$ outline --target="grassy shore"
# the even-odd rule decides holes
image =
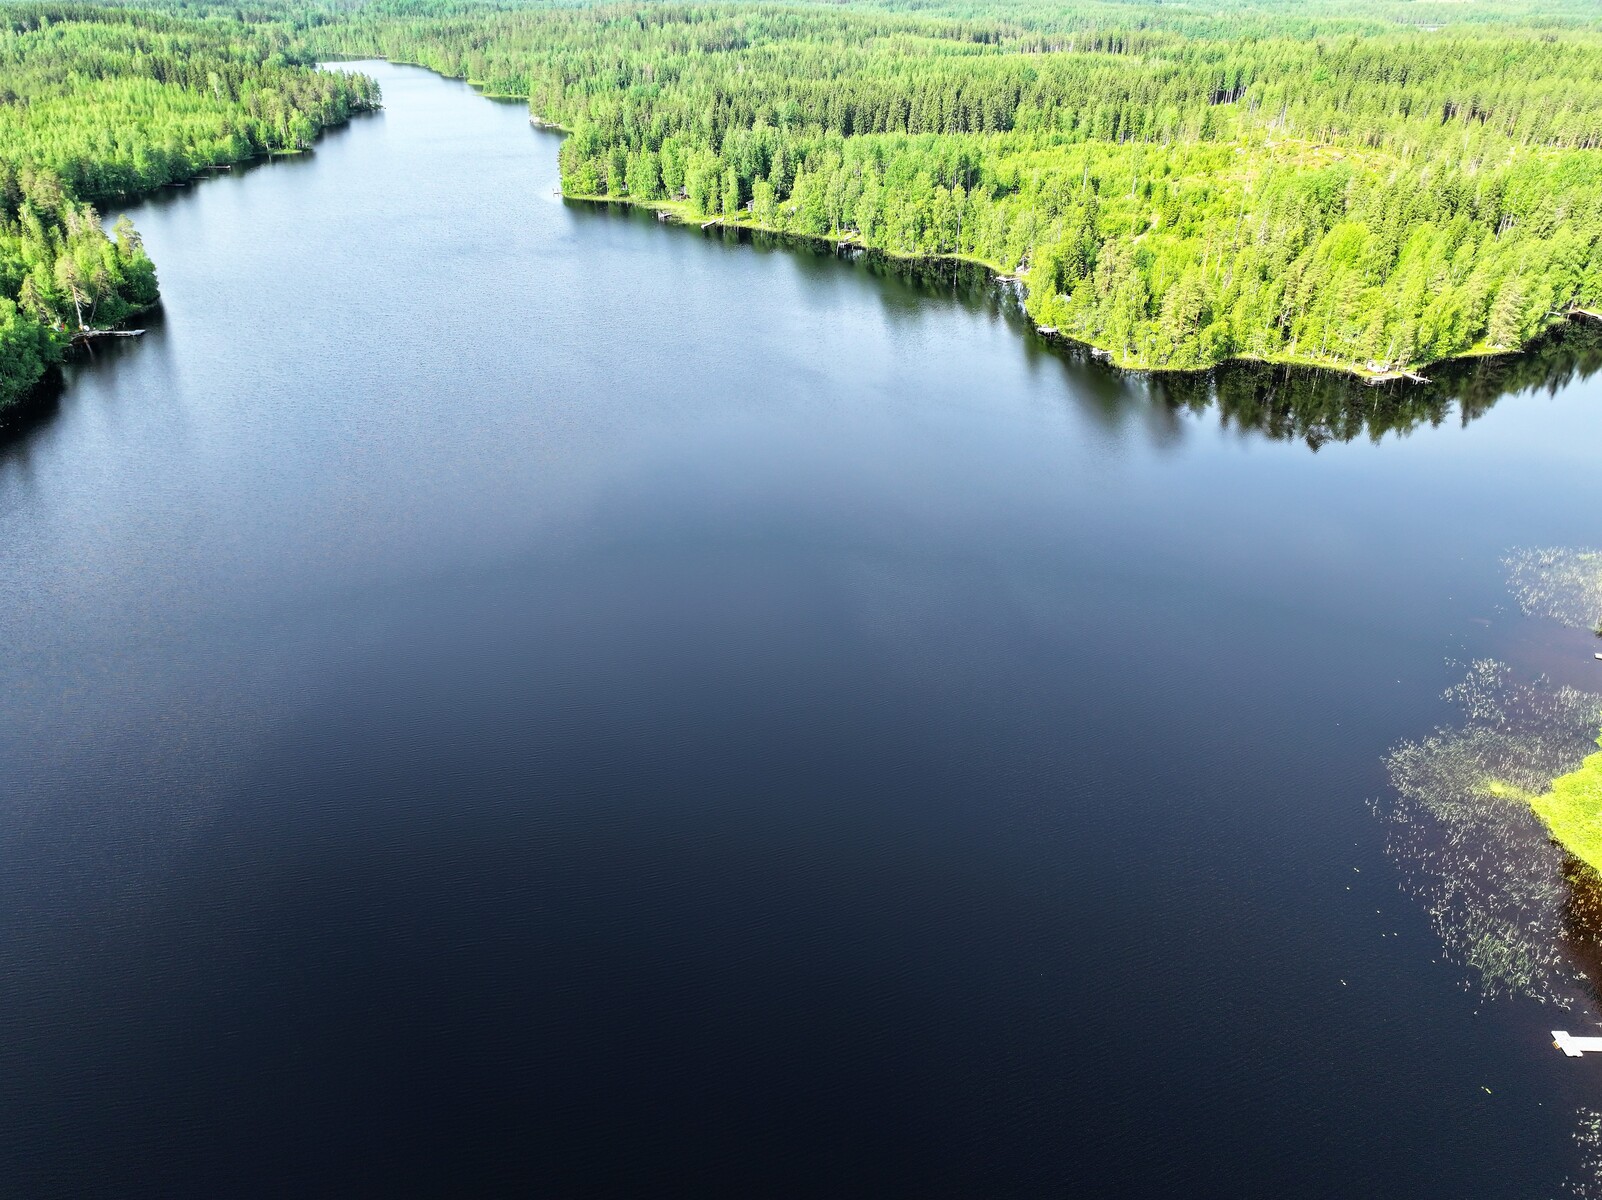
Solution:
[[[1546,826],[1552,838],[1582,862],[1602,875],[1602,750],[1587,757],[1577,769],[1554,780],[1547,792],[1538,795],[1502,782],[1490,782],[1489,789],[1494,795],[1527,803]]]

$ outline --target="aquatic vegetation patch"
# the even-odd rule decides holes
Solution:
[[[1392,824],[1388,848],[1404,869],[1404,885],[1423,902],[1448,958],[1468,968],[1486,995],[1523,994],[1568,1006],[1587,981],[1592,934],[1573,919],[1568,859],[1536,814],[1531,801],[1555,792],[1552,782],[1577,771],[1602,724],[1602,696],[1542,682],[1519,682],[1504,664],[1479,660],[1447,695],[1463,712],[1463,723],[1398,746],[1386,760],[1396,797],[1384,814]]]
[[[1535,548],[1512,551],[1503,561],[1509,573],[1509,585],[1525,615],[1555,620],[1567,625],[1595,630],[1602,626],[1602,551],[1567,548]]]
[[[1602,1197],[1602,1110],[1583,1108],[1577,1112],[1577,1123],[1573,1138],[1581,1154],[1581,1166],[1577,1175],[1570,1176],[1565,1183],[1565,1194],[1578,1200],[1595,1200]]]

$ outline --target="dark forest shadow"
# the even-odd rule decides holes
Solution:
[[[1602,879],[1593,868],[1568,855],[1562,869],[1568,892],[1562,918],[1564,950],[1587,980],[1588,997],[1594,1009],[1602,1012]]]
[[[92,369],[101,364],[109,365],[148,350],[147,341],[162,339],[165,327],[165,313],[159,300],[153,308],[131,319],[127,325],[147,331],[145,337],[134,339],[106,339],[68,350],[62,364],[52,367],[31,391],[12,404],[0,409],[0,457],[7,457],[26,448],[33,437],[50,425],[59,414],[74,377],[85,368]]]

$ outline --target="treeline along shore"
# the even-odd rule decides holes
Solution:
[[[6,4],[0,11],[0,408],[26,395],[70,345],[157,303],[156,271],[131,222],[122,219],[108,235],[92,205],[132,198],[212,169],[269,154],[308,148],[320,130],[379,104],[378,88],[366,77],[318,71],[285,22],[79,5]]]
[[[970,258],[1025,281],[1033,319],[1133,367],[1189,370],[1239,356],[1396,376],[1445,358],[1517,349],[1567,313],[1598,307],[1602,285],[1602,40],[1591,13],[1576,4],[1326,3],[1223,4],[1206,13],[1166,5],[972,4],[918,8],[669,3],[495,10],[424,0],[359,6],[308,31],[325,52],[416,62],[501,95],[526,96],[539,120],[573,131],[560,154],[565,194],[657,206],[681,217],[849,241],[895,255]]]
[[[379,102],[376,86],[360,75],[315,70],[318,57],[387,57],[469,80],[496,95],[526,97],[537,119],[570,131],[560,153],[564,194],[651,206],[674,217],[831,239],[899,256],[963,258],[1021,281],[1032,320],[1127,367],[1186,371],[1240,358],[1400,377],[1447,358],[1515,351],[1570,314],[1602,312],[1602,32],[1579,0],[1492,0],[1471,6],[1422,0],[1226,1],[1209,9],[1090,1],[858,5],[662,2],[558,7],[437,0],[182,6],[158,2],[146,7],[8,4],[0,64],[0,404],[23,392],[86,323],[110,324],[156,299],[154,270],[131,226],[108,237],[87,205],[136,195],[231,161],[308,147],[320,129]]]

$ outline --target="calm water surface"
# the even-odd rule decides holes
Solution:
[[[235,172],[134,208],[167,297],[149,336],[71,369],[63,395],[0,450],[0,1195],[145,1197],[232,1195],[1530,1197],[1554,1195],[1573,1165],[1574,1108],[1602,1094],[1602,1064],[1550,1050],[1551,1010],[1466,992],[1382,850],[1383,752],[1450,715],[1439,696],[1468,659],[1530,638],[1508,606],[1499,554],[1513,545],[1595,543],[1602,381],[1560,354],[1556,387],[1518,388],[1548,369],[1489,364],[1455,376],[1475,420],[1445,402],[1408,434],[1340,441],[1281,412],[1264,376],[1225,374],[1226,404],[1053,353],[988,288],[733,240],[556,200],[556,140],[506,106],[418,70],[375,65],[388,110],[323,138],[314,155]],[[1349,419],[1384,418],[1394,396],[1322,383]],[[1550,656],[1588,683],[1589,654]]]

